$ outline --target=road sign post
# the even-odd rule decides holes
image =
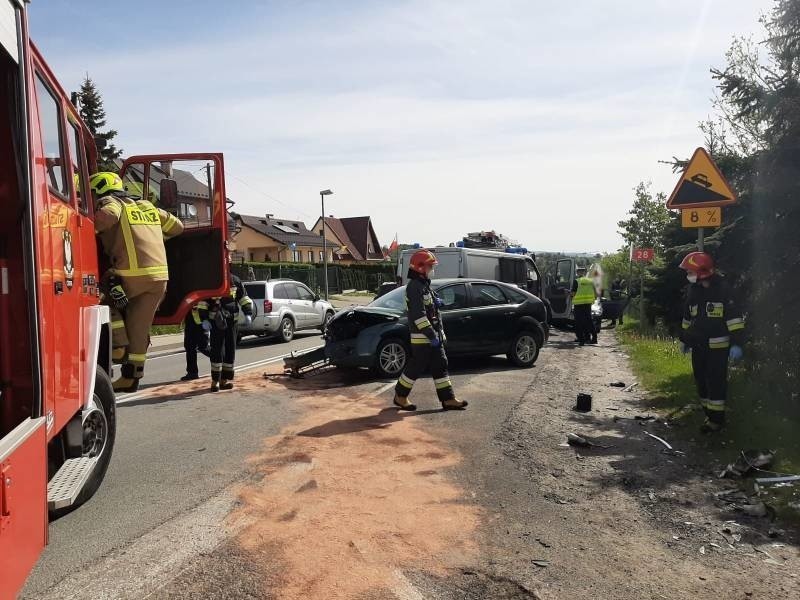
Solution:
[[[654,248],[633,248],[631,255],[631,262],[648,263],[654,262],[655,252]],[[642,326],[644,319],[644,288],[643,290],[644,274],[645,268],[641,265],[640,272],[639,307],[639,315],[640,327]]]
[[[705,229],[721,226],[721,207],[737,202],[737,196],[704,148],[697,148],[682,174],[666,205],[670,209],[680,209],[682,228],[698,228],[697,246],[699,251],[704,251]]]

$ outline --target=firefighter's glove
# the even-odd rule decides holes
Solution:
[[[244,319],[245,325],[249,327],[251,324],[252,326],[253,319],[251,315],[245,315]]]
[[[202,320],[201,326],[204,332],[210,332],[212,327],[210,321],[206,320]]]
[[[434,302],[436,307],[441,308],[445,305],[445,304],[444,300],[437,296],[434,296]]]
[[[679,346],[681,354],[686,355],[691,353],[691,347],[683,342],[680,342],[680,346]]]
[[[729,359],[734,362],[741,360],[743,356],[743,351],[741,347],[737,345],[732,345],[729,350]]]
[[[441,340],[439,336],[435,335],[433,339],[431,341],[431,346],[434,348],[440,348],[441,346]]]
[[[121,284],[116,282],[109,290],[109,296],[113,304],[117,309],[121,310],[127,307],[129,301],[127,296]]]

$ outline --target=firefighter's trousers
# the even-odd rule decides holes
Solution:
[[[188,375],[198,375],[198,368],[197,357],[198,351],[206,353],[209,340],[201,325],[197,324],[190,311],[184,321],[184,345],[186,360],[186,370]]]
[[[128,298],[128,304],[124,311],[124,316],[116,307],[111,306],[112,348],[127,348],[126,358],[122,368],[122,376],[129,378],[142,378],[149,341],[150,330],[156,312],[166,292],[167,281],[157,281],[144,277],[122,277],[122,286]]]
[[[692,362],[693,372],[699,396],[705,413],[709,421],[718,424],[724,423],[725,417],[725,405],[727,393],[727,376],[729,353],[729,348],[712,349],[708,348],[706,343],[700,343],[692,347]]]
[[[455,398],[448,371],[448,360],[443,347],[435,348],[427,344],[411,344],[411,357],[397,383],[395,390],[397,396],[404,398],[409,396],[415,382],[427,369],[434,380],[438,398],[441,402]]]
[[[227,327],[223,329],[218,328],[213,320],[210,336],[210,350],[211,376],[213,381],[228,380],[233,380],[234,376],[234,366],[238,328],[235,316],[226,318],[226,323]]]

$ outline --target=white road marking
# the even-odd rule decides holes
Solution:
[[[236,365],[236,372],[242,372],[247,371],[280,361],[287,357],[291,356],[292,352],[278,356],[253,362],[242,365]],[[130,394],[119,395],[116,400],[117,405],[123,404],[148,397],[154,390],[149,389]],[[307,349],[309,352],[320,348],[324,346],[318,346]],[[300,352],[305,352],[305,349]]]
[[[385,392],[395,387],[396,387],[396,382],[391,382],[379,388],[375,393],[377,395],[383,394]]]

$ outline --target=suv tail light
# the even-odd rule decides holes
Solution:
[[[273,303],[269,300],[264,300],[263,305],[264,314],[268,314],[272,312],[273,312]]]

